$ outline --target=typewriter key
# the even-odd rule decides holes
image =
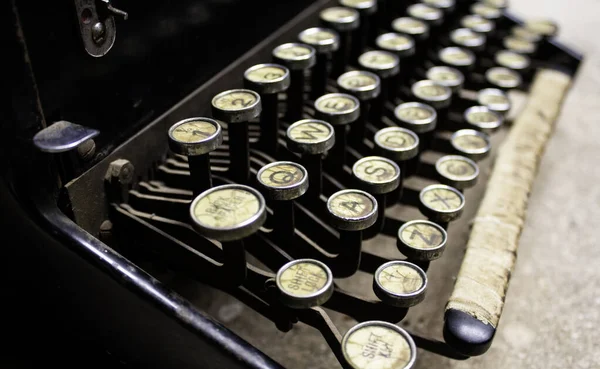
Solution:
[[[378,298],[385,303],[392,306],[408,308],[416,305],[424,300],[427,283],[427,277],[425,272],[418,266],[410,262],[397,260],[388,262],[380,266],[374,274],[373,283],[373,290]]]
[[[475,185],[477,181],[479,173],[479,169],[476,163],[469,158],[457,155],[447,155],[440,158],[436,161],[435,167],[441,183],[451,186],[459,190],[463,190],[471,187]]]
[[[351,58],[354,62],[366,47],[369,36],[376,32],[371,28],[378,28],[372,23],[373,19],[373,15],[378,11],[378,4],[377,0],[339,0],[340,5],[357,10],[359,12],[360,18],[359,27],[354,31],[351,54]]]
[[[445,229],[448,222],[458,219],[462,213],[464,207],[465,199],[461,192],[454,188],[446,185],[436,184],[425,187],[419,194],[420,202],[419,210],[432,221],[439,222]]]
[[[394,191],[399,187],[400,179],[400,169],[396,163],[387,158],[375,156],[369,156],[359,160],[353,165],[352,170],[357,187],[373,195],[378,203],[379,214],[376,223],[363,235],[363,239],[369,239],[374,237],[383,230],[385,217],[386,199],[386,195]]]
[[[381,80],[380,97],[373,106],[371,113],[371,116],[374,121],[378,121],[383,114],[385,101],[394,97],[396,92],[395,89],[394,77],[398,75],[400,69],[399,58],[394,54],[386,51],[378,50],[374,50],[363,53],[358,59],[358,63],[361,67],[378,75]]]
[[[339,49],[339,34],[333,30],[319,27],[314,27],[302,31],[298,36],[299,41],[305,44],[312,46],[316,51],[316,63],[312,70],[311,79],[311,95],[314,100],[325,93],[327,80],[329,76],[328,67],[328,62],[332,57],[333,53]]]
[[[478,33],[474,31],[469,28],[460,28],[453,30],[450,34],[450,41],[454,44],[460,47],[463,47],[474,52],[481,52],[485,47],[486,41],[486,37],[482,33]]]
[[[497,113],[498,113],[504,117],[510,111],[511,107],[511,103],[507,95],[501,90],[492,88],[479,90],[477,99],[478,103]]]
[[[396,127],[389,127],[380,130],[375,134],[374,141],[374,150],[375,154],[391,159],[399,165],[401,176],[400,183],[397,191],[390,199],[390,205],[394,202],[401,198],[403,190],[403,180],[413,173],[408,173],[407,167],[410,160],[416,160],[419,150],[419,137],[413,132],[404,128]]]
[[[443,21],[443,13],[440,9],[421,3],[417,3],[411,5],[407,7],[407,15],[414,18],[421,20],[427,23],[431,26],[439,26]]]
[[[212,100],[212,112],[214,117],[219,120],[226,122],[228,126],[230,161],[229,174],[237,182],[245,183],[249,179],[250,171],[249,141],[248,126],[247,122],[259,116],[262,110],[260,96],[254,91],[242,89],[235,89],[222,92],[216,95]]]
[[[425,220],[413,220],[402,225],[398,231],[397,244],[399,251],[409,259],[419,261],[431,261],[440,258],[445,250],[447,239],[447,233],[442,227],[435,223]]]
[[[313,47],[305,44],[297,43],[287,43],[276,47],[273,51],[273,57],[274,61],[287,67],[290,71],[290,87],[288,91],[287,110],[287,116],[289,120],[297,120],[302,118],[304,103],[305,80],[304,75],[306,70],[312,68],[316,63],[316,52]]]
[[[341,347],[344,359],[351,368],[356,369],[370,369],[379,368],[408,369],[412,368],[416,360],[417,351],[413,340],[405,330],[391,323],[380,321],[366,321],[351,328],[344,336],[341,343]]]
[[[495,20],[499,19],[502,15],[502,10],[496,7],[482,2],[479,2],[472,5],[470,9],[473,14],[478,15],[489,20]]]
[[[517,53],[513,51],[507,50],[501,50],[496,53],[495,57],[495,61],[497,65],[514,70],[521,71],[530,68],[530,59],[525,55]]]
[[[529,20],[525,20],[524,27],[534,32],[547,38],[551,38],[556,36],[559,32],[559,28],[557,24],[551,20],[541,19],[533,19]]]
[[[324,121],[312,119],[306,119],[294,123],[287,129],[286,140],[288,149],[293,152],[302,154],[302,161],[307,169],[310,186],[308,190],[308,194],[311,199],[318,199],[322,192],[322,156],[334,146],[335,141],[334,128],[328,123]]]
[[[464,48],[460,47],[447,47],[440,50],[438,54],[438,57],[441,63],[447,66],[453,67],[459,70],[464,74],[472,70],[475,64],[475,55],[470,51]]]
[[[347,231],[354,232],[366,229],[373,225],[376,221],[378,214],[378,205],[376,199],[366,192],[360,190],[350,189],[339,191],[330,196],[327,202],[327,207],[330,217],[330,224],[342,232]]]
[[[332,75],[336,78],[344,72],[349,59],[352,46],[352,32],[360,27],[360,16],[358,11],[354,9],[346,7],[331,7],[325,9],[320,12],[320,17],[321,21],[326,27],[334,29],[339,33],[340,41],[340,47],[335,56],[332,69]]]
[[[464,118],[466,123],[471,126],[475,129],[487,133],[491,133],[497,130],[503,124],[504,118],[500,114],[493,111],[487,107],[483,106],[474,106],[467,109],[464,114]]]
[[[442,119],[443,115],[440,110],[444,110],[448,108],[451,102],[452,93],[451,89],[447,87],[430,80],[422,80],[412,84],[411,90],[414,97],[418,100],[431,106],[438,111],[438,114]]]
[[[534,43],[540,42],[541,41],[543,37],[539,34],[529,29],[522,25],[515,25],[511,30],[511,34],[515,37],[519,39],[521,39]]]
[[[326,302],[332,296],[334,289],[332,272],[325,264],[319,261],[311,259],[300,259],[289,262],[280,268],[276,277],[276,284],[280,293],[279,298],[284,305],[295,309],[303,309],[318,306]]]
[[[209,152],[213,151],[222,143],[223,139],[221,126],[215,120],[207,118],[189,118],[172,125],[168,132],[170,150],[175,153],[187,156],[192,184],[193,192],[195,196],[212,187],[212,178],[210,168],[210,163]]]
[[[392,23],[392,29],[396,32],[406,34],[412,37],[416,41],[423,41],[429,37],[429,28],[428,24],[418,19],[410,17],[401,17],[396,19]]]
[[[418,134],[422,134],[430,132],[436,128],[437,120],[437,112],[429,105],[417,102],[407,102],[397,106],[394,111],[394,115],[402,127],[406,128]]]
[[[290,239],[294,236],[295,228],[294,204],[293,200],[303,195],[309,187],[308,175],[306,169],[301,165],[291,162],[285,162],[281,161],[268,164],[262,167],[257,174],[257,181],[260,189],[265,195],[267,199],[272,200],[273,212],[273,216],[277,221],[273,233],[281,240],[286,239]]]
[[[400,59],[412,56],[415,52],[415,47],[414,40],[410,36],[403,34],[391,32],[389,33],[382,34],[377,37],[375,42],[377,47],[383,50],[396,54]]]
[[[508,8],[509,2],[508,0],[483,0],[483,3],[487,5],[492,6],[499,9],[503,9],[503,10]]]
[[[283,92],[290,86],[290,75],[289,71],[286,67],[276,64],[258,64],[246,70],[244,74],[245,87],[260,94],[263,108],[260,119],[260,128],[261,134],[260,138],[261,146],[268,152],[272,154],[276,154],[278,150],[278,132],[279,128],[278,93]]]
[[[423,4],[442,10],[445,13],[452,13],[455,7],[455,0],[422,0]]]
[[[247,186],[235,184],[214,187],[204,192],[195,198],[190,207],[190,215],[194,229],[203,236],[220,241],[237,241],[254,234],[264,223],[266,218],[265,201],[262,195],[256,190]]]
[[[434,66],[427,70],[426,74],[426,78],[440,85],[445,86],[451,89],[453,93],[458,92],[462,88],[464,81],[464,75],[458,70],[454,68],[445,66]]]
[[[332,167],[343,170],[343,163],[345,163],[347,142],[346,126],[351,123],[357,120],[360,115],[360,104],[358,99],[351,95],[340,93],[333,93],[322,96],[315,101],[315,114],[317,119],[325,120],[334,126],[336,144],[334,146],[331,151],[331,156],[327,159],[331,161]]]
[[[487,70],[485,74],[486,80],[493,88],[498,88],[504,90],[508,90],[512,89],[517,88],[521,85],[522,81],[521,77],[518,73],[513,70],[503,67],[494,67]]]
[[[360,147],[363,143],[363,139],[367,136],[366,131],[366,124],[368,119],[368,115],[371,107],[370,101],[378,97],[380,93],[381,83],[380,79],[376,74],[366,71],[351,71],[343,74],[338,78],[337,83],[340,89],[344,92],[355,96],[360,102],[361,109],[359,118],[351,124],[350,131],[349,141],[353,146]]]
[[[529,40],[513,36],[508,36],[503,39],[503,44],[504,48],[517,53],[528,55],[534,54],[537,49],[537,44]]]
[[[488,135],[479,131],[468,129],[462,129],[452,134],[450,142],[455,151],[461,155],[469,158],[475,161],[478,161],[484,158],[489,154],[491,147],[490,139]]]
[[[461,19],[460,23],[462,27],[468,28],[476,32],[484,34],[488,34],[495,29],[495,23],[492,21],[478,15],[471,14],[465,16]]]

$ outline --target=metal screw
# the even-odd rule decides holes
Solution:
[[[101,22],[97,22],[92,26],[91,33],[92,38],[93,42],[97,44],[101,44],[104,42],[105,38],[105,30],[106,32],[105,25]]]
[[[87,161],[91,160],[94,156],[96,147],[95,143],[93,139],[89,139],[84,142],[77,147],[77,150],[78,154],[82,160]]]
[[[104,179],[111,182],[116,180],[121,184],[129,184],[133,181],[134,177],[134,167],[132,163],[125,159],[117,159],[109,164],[107,172]]]

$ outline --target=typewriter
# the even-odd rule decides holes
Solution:
[[[361,369],[426,367],[419,357],[432,353],[461,361],[488,351],[499,324],[534,171],[571,78],[575,76],[583,56],[556,40],[560,26],[546,19],[520,19],[511,14],[507,0],[302,0],[292,1],[190,0],[158,4],[133,1],[85,0],[31,4],[16,0],[4,5],[8,68],[12,99],[3,123],[3,226],[20,235],[18,244],[7,245],[5,262],[12,277],[9,296],[20,304],[14,312],[17,341],[46,348],[38,360],[63,362],[77,352],[96,362],[148,367],[225,368],[339,367]],[[219,314],[219,306],[243,306],[244,313],[232,320]]]

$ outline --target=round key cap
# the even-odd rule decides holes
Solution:
[[[290,120],[297,120],[302,118],[304,103],[305,77],[304,77],[305,71],[313,67],[316,63],[316,52],[314,48],[308,45],[299,43],[288,43],[277,46],[272,52],[274,61],[287,67],[290,71],[290,87],[288,91],[287,108],[287,118]]]
[[[452,94],[451,89],[447,87],[430,80],[422,80],[413,84],[411,90],[414,97],[419,100],[431,106],[436,109],[444,109],[450,106]]]
[[[499,89],[488,88],[488,89],[479,90],[477,100],[479,104],[485,106],[489,109],[504,116],[510,111],[511,107],[511,103],[506,93]]]
[[[460,23],[462,27],[468,28],[476,32],[484,34],[488,34],[495,29],[495,23],[490,20],[475,14],[471,14],[463,17]]]
[[[196,156],[203,155],[215,150],[222,142],[222,130],[220,125],[215,120],[208,118],[189,118],[175,123],[168,131],[170,149],[175,153],[188,156]]]
[[[461,47],[447,47],[439,50],[438,56],[439,60],[445,65],[459,69],[463,73],[472,69],[475,63],[475,55],[471,51]]]
[[[426,78],[440,85],[450,88],[452,92],[456,92],[462,88],[464,81],[464,76],[458,69],[450,67],[444,66],[434,66],[427,70],[426,74]]]
[[[372,50],[374,51],[369,51],[360,55],[358,62],[360,66],[379,75],[380,78],[384,79],[398,74],[399,70],[399,60],[397,56],[389,52],[380,50]]]
[[[332,272],[325,264],[319,261],[311,259],[300,259],[289,262],[280,268],[276,277],[276,284],[280,292],[280,299],[283,304],[291,308],[298,309],[303,309],[318,306],[324,303],[332,296],[334,289]]]
[[[474,31],[469,28],[460,28],[454,30],[450,32],[450,39],[452,43],[458,46],[477,52],[481,51],[485,47],[486,41],[486,37],[482,33],[478,33]]]
[[[440,158],[436,161],[435,168],[441,183],[446,184],[460,190],[472,187],[476,184],[479,173],[479,169],[476,163],[469,158],[457,155],[447,155]]]
[[[340,38],[337,32],[331,29],[316,27],[312,27],[301,32],[298,36],[299,41],[305,44],[312,46],[316,51],[316,63],[312,70],[311,77],[311,95],[313,99],[324,94],[326,90],[326,86],[329,75],[328,64],[334,52],[338,50],[340,46]]]
[[[375,142],[374,149],[375,153],[388,158],[394,161],[405,161],[413,158],[418,154],[419,140],[418,136],[413,131],[398,127],[389,127],[380,130],[375,134],[374,141]]]
[[[441,10],[445,12],[446,13],[452,12],[455,6],[455,0],[423,0],[422,2],[427,5]]]
[[[246,183],[249,177],[250,166],[248,121],[259,116],[262,110],[262,106],[260,96],[254,91],[242,89],[234,89],[217,94],[212,100],[212,113],[215,118],[228,123],[229,149],[230,164],[229,169],[229,175],[237,182]]]
[[[261,100],[258,94],[254,91],[243,89],[233,89],[217,94],[212,100],[212,111],[215,118],[228,123],[233,123],[246,122],[259,116],[262,110]]]
[[[507,50],[501,50],[496,53],[495,57],[495,61],[499,66],[519,71],[527,69],[530,67],[530,59],[525,55],[517,53],[513,51]]]
[[[407,102],[397,106],[394,111],[394,115],[402,127],[406,128],[415,133],[421,134],[433,131],[436,127],[437,121],[437,112],[429,105],[417,102]]]
[[[415,40],[420,41],[429,38],[429,25],[423,21],[415,18],[409,17],[401,17],[395,19],[392,23],[392,29],[396,32],[406,34],[411,36]]]
[[[350,8],[356,9],[359,13],[363,14],[368,15],[374,14],[377,10],[377,0],[339,0],[340,5]]]
[[[190,172],[192,179],[192,188],[195,196],[206,190],[212,187],[212,178],[210,170],[210,159],[208,153],[214,150],[222,143],[223,139],[221,126],[215,120],[207,118],[189,118],[172,125],[168,132],[170,150],[175,153],[188,156],[188,161]]]
[[[344,336],[342,340],[341,346],[345,361],[352,369],[371,369],[380,368],[409,369],[413,367],[416,360],[417,351],[413,340],[407,332],[401,328],[391,323],[380,321],[368,321],[359,324],[350,329]]]
[[[361,101],[365,101],[373,99],[379,96],[380,92],[380,79],[376,74],[366,71],[351,71],[343,74],[337,79],[337,84],[345,93],[353,95]]]
[[[425,187],[419,194],[420,202],[419,208],[422,213],[433,221],[446,223],[458,219],[463,211],[465,200],[464,196],[455,188],[445,185],[440,185],[436,184]]]
[[[277,46],[273,51],[273,58],[279,63],[284,65],[291,70],[304,70],[313,66],[316,62],[315,49],[309,45],[298,43],[288,43]]]
[[[512,28],[511,29],[511,34],[517,38],[529,41],[529,42],[536,43],[542,40],[542,35],[527,28],[523,25],[517,25]]]
[[[289,126],[286,135],[287,146],[290,151],[303,154],[315,155],[319,155],[324,153],[331,149],[334,145],[335,141],[334,129],[330,124],[322,120],[310,119],[303,119]]]
[[[489,154],[491,147],[490,139],[488,135],[480,131],[468,129],[462,129],[452,134],[450,142],[455,151],[461,155],[476,161],[483,159]]]
[[[320,13],[320,17],[321,21],[325,23],[329,27],[334,29],[339,32],[349,31],[354,30],[358,28],[360,24],[360,17],[358,11],[354,9],[347,7],[332,7],[324,9]]]
[[[315,110],[317,118],[324,120],[334,125],[343,125],[348,124],[354,121],[358,118],[360,111],[360,103],[355,97],[347,94],[339,93],[333,93],[324,95],[315,101]]]
[[[485,74],[486,80],[492,87],[501,89],[506,90],[517,88],[521,85],[522,81],[521,77],[518,73],[513,70],[503,67],[494,67],[487,70]]]
[[[372,194],[385,194],[393,191],[399,186],[400,178],[400,169],[396,163],[384,157],[370,156],[359,160],[352,166],[352,171],[357,183],[358,187]]]
[[[288,69],[280,64],[258,64],[246,70],[244,74],[244,84],[246,88],[256,91],[260,94],[263,109],[261,114],[260,123],[261,132],[260,141],[261,147],[266,151],[272,154],[276,154],[279,146],[278,135],[279,127],[278,94],[287,90],[290,85],[290,73]]]
[[[508,8],[509,2],[509,0],[483,0],[483,3],[487,5],[492,6],[499,9],[504,9]]]
[[[317,53],[330,53],[339,50],[339,36],[337,32],[331,29],[319,27],[314,27],[305,30],[299,33],[298,38],[300,42],[311,46],[315,49]]]
[[[447,239],[447,233],[442,227],[435,223],[425,220],[413,220],[402,225],[398,231],[397,242],[397,247],[401,253],[411,260],[426,261],[431,261],[440,258],[445,250]]]
[[[194,229],[203,236],[220,241],[229,241],[240,240],[257,232],[266,220],[265,201],[262,195],[253,188],[242,185],[233,184],[214,187],[204,192],[195,198],[190,207],[190,215]]]
[[[376,44],[380,49],[396,54],[399,58],[408,57],[414,55],[415,51],[415,45],[414,40],[410,36],[403,34],[392,32],[388,33],[382,34],[376,38]]]
[[[337,83],[341,90],[346,93],[354,96],[360,100],[361,109],[359,118],[353,122],[350,128],[350,133],[348,138],[351,145],[356,148],[364,147],[363,140],[367,137],[366,126],[369,113],[371,109],[371,100],[375,99],[381,94],[381,80],[376,74],[366,71],[351,71],[343,74],[338,78]]]
[[[482,2],[479,2],[472,5],[470,9],[473,14],[478,15],[485,18],[490,20],[494,20],[499,19],[502,15],[502,10],[494,6],[489,5]]]
[[[508,36],[503,39],[503,46],[507,49],[521,54],[530,55],[535,53],[537,49],[537,44],[529,40],[513,36]]]
[[[443,20],[443,12],[439,9],[435,8],[431,6],[420,3],[416,3],[408,6],[406,11],[409,16],[423,21],[433,26],[437,26],[441,24]]]
[[[373,225],[377,218],[377,212],[378,204],[374,197],[366,192],[353,189],[339,191],[329,197],[327,204],[331,224],[338,229],[344,231],[358,231],[363,230]]]
[[[310,186],[308,190],[308,195],[310,199],[319,199],[322,192],[322,178],[323,174],[322,161],[322,156],[334,146],[335,140],[334,128],[328,123],[322,120],[310,119],[305,119],[294,123],[287,129],[286,140],[288,149],[293,152],[302,154],[302,162],[307,169]]]
[[[528,29],[536,33],[548,38],[554,37],[558,34],[559,30],[558,25],[554,21],[545,19],[531,19],[525,21],[524,26]]]
[[[244,76],[246,88],[253,90],[261,94],[273,94],[281,92],[287,89],[290,84],[290,78],[289,71],[286,67],[276,64],[265,63],[267,64],[259,64],[249,68],[245,71]]]
[[[263,191],[269,199],[276,200],[292,200],[297,198],[304,194],[307,190],[309,185],[307,173],[306,169],[301,165],[291,162],[282,161],[268,164],[262,167],[257,174],[258,183]]]
[[[378,298],[385,303],[392,306],[401,307],[409,307],[417,305],[424,300],[427,283],[427,277],[425,272],[415,264],[405,261],[389,261],[381,266],[374,272],[373,286],[373,290]]]
[[[471,126],[475,129],[483,132],[490,133],[495,131],[501,127],[504,121],[503,117],[499,114],[491,110],[487,107],[483,106],[474,106],[467,109],[464,114],[464,118],[466,123]]]

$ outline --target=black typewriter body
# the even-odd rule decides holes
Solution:
[[[352,188],[351,173],[323,162],[323,195],[295,203],[295,225],[310,236],[314,250],[304,256],[279,238],[272,200],[268,199],[269,214],[263,229],[244,241],[251,269],[237,252],[200,236],[189,225],[189,202],[198,192],[190,182],[190,159],[171,150],[167,133],[175,123],[193,117],[216,118],[210,100],[222,91],[244,88],[244,71],[257,64],[273,62],[272,50],[283,43],[298,42],[298,34],[307,28],[323,26],[318,13],[339,3],[333,0],[272,1],[210,0],[154,4],[119,1],[110,6],[128,12],[127,19],[108,8],[107,1],[44,2],[34,5],[14,0],[2,5],[9,67],[5,72],[12,97],[2,121],[2,180],[3,230],[20,234],[15,242],[5,243],[9,290],[11,329],[17,352],[42,351],[33,363],[61,362],[71,366],[84,356],[99,366],[219,368],[278,368],[285,367],[242,339],[172,289],[172,276],[198,281],[225,291],[274,322],[273,330],[289,331],[295,324],[308,324],[319,329],[344,367],[351,368],[339,347],[340,335],[321,307],[291,308],[280,302],[274,276],[285,263],[314,255],[341,255],[338,238],[354,244],[356,238],[327,224],[327,215],[315,205],[341,189]],[[261,140],[258,121],[252,118],[244,135],[250,143],[250,188],[260,187],[253,181],[259,169],[272,161],[301,161],[300,155],[287,151],[285,131],[291,123],[287,95],[274,102],[281,128],[275,134],[277,149]],[[336,293],[323,308],[340,311],[360,322],[376,320],[398,323],[409,308],[385,305],[353,293]],[[417,346],[458,360],[481,354],[490,346],[493,335],[480,326],[468,342],[413,336]],[[405,71],[405,85],[424,72],[429,49],[447,42],[447,35],[468,12],[473,2],[457,0],[454,8],[435,29],[432,40]],[[531,60],[534,68],[550,67],[575,75],[582,57],[565,46],[545,38]],[[88,53],[89,36],[80,29],[90,26],[90,20],[113,18],[116,31],[114,45],[101,56]],[[332,261],[333,276],[345,278],[360,270],[373,274],[387,258],[363,253],[362,259]],[[211,155],[213,186],[236,183],[237,174],[226,170],[235,149],[218,149]],[[369,16],[376,35],[391,31],[390,22],[403,15],[410,2],[396,8],[389,0],[379,2],[380,10],[387,6],[385,16]],[[351,169],[351,158],[373,155],[373,147],[349,141],[346,160]],[[315,118],[311,83],[306,82],[303,118]],[[522,22],[506,11],[497,22],[498,33]],[[467,68],[464,85],[476,91],[487,83]],[[444,137],[434,140],[445,155],[454,153]],[[382,226],[380,233],[392,236],[402,221]],[[418,192],[406,187],[403,196],[417,196],[406,205],[418,208]],[[329,77],[325,93],[339,92],[335,78]],[[244,276],[238,276],[240,264],[223,269],[229,259],[244,263]],[[34,137],[44,130],[46,147],[34,144]],[[426,176],[435,176],[431,163],[419,169]],[[527,91],[532,75],[526,72],[520,89]],[[229,123],[224,125],[225,144],[230,138]],[[414,263],[427,272],[429,260]],[[371,51],[377,49],[370,38],[365,45]],[[274,103],[263,100],[263,113]],[[407,164],[400,171],[417,171]],[[449,220],[437,221],[447,230]],[[399,101],[408,101],[402,92],[398,92]],[[242,280],[229,285],[228,277]],[[58,144],[70,143],[69,151]],[[100,37],[111,37],[109,29]]]

